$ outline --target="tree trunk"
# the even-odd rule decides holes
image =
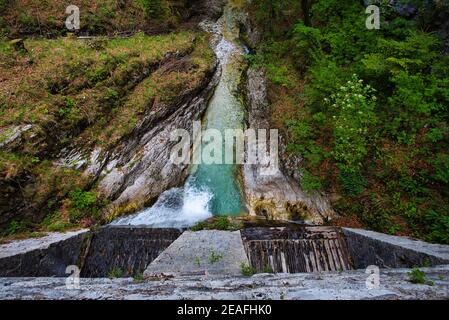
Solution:
[[[310,13],[310,0],[301,0],[301,7],[304,19],[304,24],[307,26],[311,26]]]

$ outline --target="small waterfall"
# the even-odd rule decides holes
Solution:
[[[188,182],[183,188],[175,188],[168,190],[162,194],[154,205],[135,215],[119,219],[112,223],[112,225],[143,225],[155,228],[185,228],[212,217],[209,207],[213,195],[209,191],[197,189]]]

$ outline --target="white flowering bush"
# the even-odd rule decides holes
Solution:
[[[374,94],[375,90],[368,85],[364,85],[362,80],[359,80],[357,76],[353,75],[352,79],[346,83],[346,85],[340,87],[337,93],[333,94],[328,102],[331,106],[330,110],[334,113],[333,118],[335,145],[333,151],[333,155],[340,168],[345,171],[357,171],[362,165],[362,161],[367,153],[367,142],[369,131],[369,127],[375,124],[377,119],[374,112],[376,97]]]

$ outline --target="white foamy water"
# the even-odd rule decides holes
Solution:
[[[229,63],[230,58],[235,54],[239,54],[239,48],[236,47],[233,43],[229,41],[224,38],[221,38],[220,42],[218,44],[215,49],[215,52],[221,64],[221,65],[225,65]]]
[[[213,216],[209,209],[209,204],[213,196],[210,192],[203,190],[198,190],[187,184],[182,188],[173,188],[163,193],[152,207],[144,210],[135,215],[119,219],[113,222],[112,225],[132,225],[134,226],[143,225],[156,228],[181,228],[190,227],[201,221],[203,221]]]

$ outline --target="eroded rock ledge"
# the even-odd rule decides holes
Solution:
[[[192,132],[193,122],[199,120],[207,108],[207,104],[218,82],[220,71],[217,64],[210,74],[204,78],[200,86],[193,91],[181,92],[179,98],[179,103],[169,106],[162,103],[156,105],[150,113],[145,116],[135,129],[132,137],[118,146],[112,151],[100,157],[95,157],[95,150],[92,156],[92,163],[87,170],[99,177],[99,185],[98,189],[105,197],[114,200],[109,210],[114,218],[115,212],[124,213],[131,212],[153,201],[165,190],[181,185],[188,175],[188,165],[176,165],[169,161],[171,150],[178,141],[170,141],[170,134],[177,129],[182,129]]]
[[[314,194],[310,195],[301,190],[299,181],[286,173],[285,166],[286,158],[282,156],[282,152],[285,148],[282,139],[279,147],[280,155],[280,170],[276,172],[267,175],[262,171],[266,169],[261,165],[244,165],[243,170],[243,176],[245,191],[251,215],[265,216],[270,219],[300,220],[316,224],[321,224],[325,221],[331,218],[334,214],[327,199],[319,194]],[[248,127],[252,129],[265,129],[270,130],[269,115],[269,110],[267,98],[267,85],[264,70],[260,69],[248,68],[247,75],[246,89],[247,95],[248,121]]]

